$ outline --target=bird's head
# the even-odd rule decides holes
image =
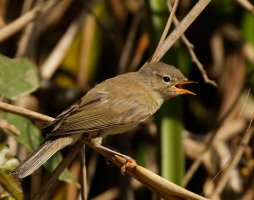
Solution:
[[[185,85],[191,83],[195,83],[194,81],[190,81],[184,76],[180,70],[170,65],[160,62],[157,62],[153,63],[146,63],[140,68],[139,73],[144,77],[145,81],[149,84],[152,89],[159,93],[164,100],[183,94],[190,94],[194,95],[196,94],[182,87]]]

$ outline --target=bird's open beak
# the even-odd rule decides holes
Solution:
[[[185,81],[179,82],[174,85],[176,90],[182,94],[189,94],[196,95],[196,94],[188,90],[183,88],[183,84],[184,85],[191,83],[198,83],[194,81],[187,81],[189,80]]]

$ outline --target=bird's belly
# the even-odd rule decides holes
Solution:
[[[119,125],[109,128],[105,129],[101,131],[100,131],[99,135],[102,137],[106,137],[108,135],[113,135],[123,133],[128,131],[132,129],[138,125],[140,123],[131,123],[133,124],[123,125]]]

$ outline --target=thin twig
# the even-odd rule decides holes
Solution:
[[[41,74],[42,78],[46,79],[50,79],[57,69],[58,68],[66,53],[72,43],[82,24],[85,16],[85,12],[84,11],[81,13],[81,17],[79,14],[77,17],[71,24],[66,32],[62,37],[49,56],[46,61],[42,64],[41,69]]]
[[[194,51],[194,45],[189,41],[185,35],[186,34],[182,34],[181,38],[184,44],[186,45],[187,49],[188,50],[193,62],[195,63],[199,70],[202,75],[205,82],[212,85],[216,87],[217,85],[217,83],[213,80],[209,79],[203,65],[199,60],[196,55]],[[179,25],[179,21],[176,16],[174,16],[173,21],[176,27]],[[172,6],[170,1],[167,1],[168,8],[169,10],[173,10]]]
[[[80,89],[84,89],[89,79],[89,78],[91,71],[91,58],[94,57],[94,52],[93,50],[96,32],[97,31],[96,26],[97,26],[95,14],[91,12],[89,12],[86,17],[84,21],[81,33],[82,33],[81,38],[80,50],[79,55],[79,65],[77,73],[77,83]]]
[[[86,161],[85,149],[85,146],[84,144],[81,148],[80,157],[80,164],[81,180],[80,178],[81,184],[81,196],[82,200],[87,200],[88,196],[87,179]]]
[[[97,153],[95,152],[91,152],[90,155],[91,158],[90,158],[87,168],[87,193],[88,195],[90,191],[90,187],[93,182],[93,181],[95,177],[96,171],[96,167],[98,163],[98,157],[99,157]]]
[[[219,86],[218,85],[214,80],[209,79],[209,77],[208,77],[203,65],[202,64],[197,57],[195,53],[192,48],[188,48],[188,50],[192,58],[192,61],[195,63],[202,75],[205,83],[207,83],[213,85],[215,87]]]
[[[19,31],[32,21],[36,19],[38,17],[43,13],[47,11],[56,5],[59,1],[57,0],[53,0],[49,1],[44,1],[25,14],[20,17],[9,24],[5,26],[0,29],[0,42],[6,39]]]
[[[4,119],[0,119],[0,127],[9,131],[13,133],[17,136],[20,135],[20,130],[16,128],[16,127],[5,120]]]
[[[31,8],[34,2],[32,1],[34,0],[25,0],[22,6],[21,12],[21,16],[22,15],[29,11]],[[36,3],[39,3],[37,0]]]
[[[158,62],[165,54],[171,47],[176,41],[186,30],[201,13],[205,8],[211,1],[212,0],[199,0],[191,10],[185,17],[181,22],[174,30],[166,39],[163,43],[157,55],[155,55],[153,60],[154,62]]]
[[[232,170],[232,169],[236,167],[240,160],[244,151],[248,145],[249,142],[252,136],[252,134],[254,129],[252,126],[251,128],[254,118],[254,112],[253,112],[251,120],[247,129],[241,142],[236,151],[232,156],[230,161],[228,162],[226,166],[222,171],[221,177],[219,181],[216,185],[216,187],[212,194],[211,199],[215,199],[215,198],[219,197],[219,196],[225,187],[226,184],[229,178],[230,173]]]
[[[202,163],[205,156],[213,145],[214,145],[215,140],[214,140],[218,134],[220,129],[224,122],[234,109],[233,109],[237,102],[238,102],[238,98],[235,98],[235,99],[222,116],[218,121],[218,122],[215,127],[211,133],[209,133],[209,137],[207,139],[204,150],[203,151],[194,162],[189,169],[185,175],[183,182],[183,186],[186,186],[189,182],[191,178],[197,170],[201,163]],[[239,95],[240,97],[240,94]]]
[[[162,35],[158,44],[154,53],[152,57],[151,62],[155,62],[156,55],[157,55],[163,43],[164,42],[169,30],[172,23],[172,21],[175,15],[175,13],[177,9],[179,2],[179,0],[176,0],[174,3],[173,7],[170,13],[170,15],[168,19],[165,27],[163,31]],[[169,2],[168,0],[167,2]]]
[[[251,89],[251,87],[250,87],[247,93],[247,95],[244,102],[242,107],[237,117],[238,120],[241,116],[243,111],[246,106],[248,99],[250,95]],[[251,84],[252,86],[253,80],[252,78],[250,86]]]
[[[21,116],[35,120],[46,122],[50,122],[54,120],[54,118],[38,113],[21,107],[15,106],[7,103],[1,102],[0,103],[0,110],[7,111],[5,112],[10,112]]]
[[[226,120],[229,115],[230,117],[230,115],[234,109],[233,109],[238,101],[240,99],[236,98],[235,98],[231,105],[232,106],[229,106],[225,112],[219,120],[218,123],[214,129],[210,134],[209,132],[210,137],[208,137],[207,141],[203,150],[197,157],[197,158],[191,166],[187,172],[184,178],[183,185],[186,186],[189,182],[191,178],[197,170],[200,165],[203,161],[204,158],[216,141],[215,139],[221,131],[221,127]],[[216,177],[223,171],[221,170],[217,173]],[[241,95],[239,94],[235,96],[238,97]],[[243,108],[245,105],[244,103]]]
[[[15,57],[23,57],[27,48],[28,43],[30,39],[30,37],[32,33],[34,25],[34,23],[30,22],[25,28],[25,29],[22,34],[22,35],[19,40]],[[21,14],[22,13],[23,14],[29,11],[32,7],[33,0],[26,0],[23,5]]]
[[[15,57],[18,58],[20,58],[24,56],[25,55],[28,48],[29,43],[31,43],[31,40],[34,41],[33,38],[34,40],[34,35],[32,34],[34,30],[34,25],[35,27],[34,23],[31,23],[27,25],[25,30],[24,30],[20,39],[18,43],[18,45]],[[31,50],[30,47],[29,50]]]
[[[254,6],[251,4],[252,3],[247,0],[236,0],[236,2],[237,2],[248,11],[254,16]]]
[[[135,15],[132,23],[131,28],[128,34],[128,36],[125,42],[123,50],[120,58],[119,65],[119,69],[118,73],[121,74],[127,71],[128,61],[131,55],[133,46],[134,45],[135,37],[137,33],[141,19],[141,13],[138,11]]]
[[[69,153],[63,159],[56,169],[55,169],[50,178],[43,186],[40,190],[32,199],[35,200],[39,200],[48,199],[49,195],[50,195],[54,185],[55,185],[58,180],[59,175],[63,172],[63,171],[72,161],[80,150],[81,146],[83,145],[81,141],[79,141],[74,145],[73,145],[69,151]]]
[[[136,71],[138,66],[140,65],[142,59],[145,52],[149,46],[150,41],[149,39],[149,35],[147,31],[144,31],[137,42],[135,50],[134,48],[133,58],[130,64],[129,71]]]
[[[54,7],[54,12],[49,12],[47,16],[44,17],[44,16],[40,19],[39,20],[38,24],[43,23],[43,26],[40,26],[40,31],[42,31],[46,30],[50,27],[56,25],[57,23],[61,23],[58,21],[61,21],[63,19],[64,15],[70,6],[73,1],[76,1],[74,0],[66,0],[62,1],[58,1],[60,2]],[[42,23],[41,21],[42,19]]]

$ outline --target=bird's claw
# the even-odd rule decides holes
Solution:
[[[127,168],[129,164],[133,164],[136,165],[136,161],[133,159],[129,157],[125,159],[127,160],[126,161],[121,168],[121,171],[122,175],[125,175],[126,170],[126,166]]]

